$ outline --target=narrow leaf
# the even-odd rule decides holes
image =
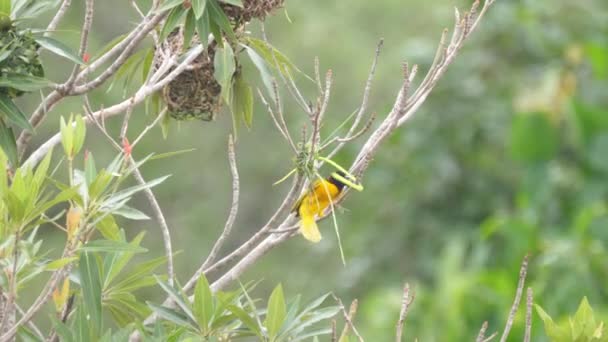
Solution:
[[[221,89],[222,96],[226,102],[226,103],[230,104],[230,92],[233,75],[236,69],[233,51],[229,44],[225,44],[224,48],[218,48],[215,55],[214,60],[214,76],[220,85]]]
[[[88,242],[80,248],[82,251],[89,252],[97,252],[118,253],[125,252],[140,253],[147,252],[147,249],[121,241],[105,240],[96,240]]]
[[[213,299],[211,290],[208,282],[205,276],[201,274],[201,276],[197,282],[194,292],[194,303],[193,312],[197,322],[202,329],[206,333],[209,326],[210,326],[214,309]]]
[[[4,113],[4,117],[9,121],[24,129],[29,130],[33,130],[33,128],[25,115],[14,103],[12,99],[6,94],[0,94],[0,113]]]
[[[268,331],[269,336],[272,341],[275,338],[280,330],[286,316],[286,306],[282,286],[280,283],[273,291],[270,296],[268,302],[266,319],[264,323]]]
[[[35,37],[36,42],[40,44],[44,48],[55,54],[65,58],[77,64],[81,65],[85,64],[81,57],[74,52],[67,46],[61,42],[52,38],[44,36]]]
[[[210,13],[210,19],[214,21],[224,32],[228,37],[230,39],[234,41],[236,38],[231,24],[229,20],[220,6],[217,2],[217,0],[207,0]],[[220,40],[221,38],[216,36],[216,40]]]
[[[87,312],[90,324],[91,332],[92,335],[96,335],[100,333],[102,328],[101,297],[101,281],[97,262],[95,256],[89,253],[83,252],[80,257],[79,265],[80,279],[85,305],[83,309]]]
[[[0,117],[0,146],[9,162],[14,166],[18,166],[18,156],[17,151],[16,140],[12,128],[5,125],[4,121]],[[3,172],[4,174],[7,172]]]
[[[195,16],[197,20],[200,19],[203,14],[203,13],[205,10],[206,4],[206,0],[193,0],[192,2],[192,6]]]
[[[234,102],[232,107],[234,112],[233,114],[238,118],[243,118],[244,122],[248,129],[251,129],[252,125],[253,115],[253,92],[251,87],[244,79],[240,72],[235,79],[233,90],[234,88],[233,97]]]
[[[8,75],[0,78],[0,88],[5,87],[17,89],[22,91],[29,92],[41,89],[52,85],[53,83],[49,80],[43,78],[30,75],[20,74],[16,74],[14,75]]]

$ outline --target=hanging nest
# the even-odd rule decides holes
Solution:
[[[222,4],[222,8],[227,16],[238,25],[246,23],[254,19],[264,20],[266,16],[270,14],[278,8],[282,7],[284,0],[242,0],[243,6],[242,8],[237,6],[226,4]]]
[[[202,52],[192,63],[189,69],[184,71],[165,87],[162,92],[162,96],[168,107],[168,115],[177,120],[191,120],[198,119],[206,121],[212,121],[221,108],[221,87],[214,77],[213,59],[215,54],[215,44],[210,44],[206,51]],[[161,48],[156,50],[154,61],[154,68],[158,69],[166,56],[179,55],[184,51],[183,34],[180,29],[172,32],[165,41],[161,44]],[[190,45],[199,44],[198,37],[194,37]]]
[[[0,29],[0,78],[22,75],[40,77],[44,77],[44,71],[38,53],[39,45],[34,39],[30,31],[18,31],[16,27],[11,24],[4,23]],[[14,98],[22,95],[26,92],[17,89],[6,87],[0,87],[0,94],[4,94]]]

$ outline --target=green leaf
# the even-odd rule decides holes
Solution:
[[[167,257],[163,256],[138,264],[137,268],[130,272],[126,278],[120,280],[119,282],[112,286],[112,291],[132,291],[145,286],[149,286],[156,283],[156,279],[150,275],[155,269],[161,265],[166,262],[166,258]],[[149,278],[152,280],[152,284],[148,283]]]
[[[92,336],[98,336],[102,330],[101,294],[101,280],[98,265],[95,256],[86,252],[82,252],[80,258],[79,264],[80,282],[82,288],[85,305],[83,309],[86,311],[89,319],[89,326]]]
[[[60,128],[61,140],[66,156],[70,159],[74,158],[72,153],[73,149],[74,132],[72,128],[72,117],[70,117],[69,121],[66,123],[62,115],[60,118]]]
[[[273,341],[278,334],[286,316],[286,306],[282,286],[280,283],[273,291],[270,296],[268,301],[266,318],[264,324],[266,326],[270,340]]]
[[[112,210],[111,214],[120,216],[133,220],[148,220],[151,218],[142,212],[129,206],[124,205],[119,208]]]
[[[230,40],[235,41],[236,39],[233,29],[229,20],[217,2],[217,0],[207,0],[208,4],[209,11],[209,15],[210,19],[218,25],[224,32]],[[216,36],[216,41],[222,40],[220,37]]]
[[[14,6],[12,10],[12,14],[13,18],[26,19],[24,18],[32,19],[37,17],[43,13],[57,7],[60,1],[58,0],[34,0],[30,1],[15,1]]]
[[[36,42],[40,44],[42,48],[46,49],[53,53],[57,55],[65,58],[77,64],[81,65],[85,64],[81,57],[74,52],[67,46],[61,42],[52,38],[44,36],[35,37]]]
[[[240,46],[244,48],[256,68],[259,72],[263,82],[264,86],[265,86],[269,96],[274,99],[273,78],[267,67],[265,60],[253,49],[247,45],[241,44]]]
[[[18,166],[18,156],[16,143],[16,139],[13,132],[12,128],[5,125],[4,121],[0,117],[0,146],[9,162],[14,166]],[[6,171],[1,173],[6,174]]]
[[[75,341],[73,333],[71,329],[66,325],[59,320],[55,315],[50,315],[53,325],[53,326],[58,336],[62,342],[70,342]]]
[[[167,37],[180,23],[180,22],[187,12],[183,7],[184,6],[180,6],[172,9],[165,22],[162,28],[160,36],[160,41],[164,41]]]
[[[251,129],[252,125],[253,115],[253,91],[251,87],[243,78],[241,73],[238,73],[236,79],[234,83],[233,100],[233,114],[238,118],[243,118],[245,124],[248,129]]]
[[[571,336],[569,335],[569,331],[557,325],[553,320],[540,306],[535,304],[535,307],[537,312],[544,324],[545,332],[550,339],[554,341],[566,341],[571,340]]]
[[[4,117],[9,121],[15,124],[21,128],[28,130],[33,130],[33,128],[25,115],[14,103],[12,99],[6,94],[0,94],[0,112],[4,113]]]
[[[112,215],[105,215],[102,219],[97,222],[96,227],[105,239],[116,241],[120,240],[120,232],[118,227]]]
[[[214,310],[214,306],[212,293],[208,282],[206,278],[203,273],[200,277],[196,284],[194,295],[193,312],[199,327],[201,327],[205,335],[211,323]]]
[[[248,37],[246,41],[250,47],[256,50],[256,51],[267,63],[269,65],[276,69],[287,78],[292,78],[292,69],[302,74],[310,79],[307,75],[302,72],[296,65],[289,60],[289,58],[273,46],[269,44],[265,41],[256,38]]]
[[[145,248],[122,241],[108,240],[96,240],[88,242],[79,249],[86,252],[96,252],[117,253],[126,252],[139,253],[148,252]]]
[[[571,326],[573,339],[577,339],[581,337],[585,337],[590,338],[593,334],[596,328],[596,324],[593,311],[586,297],[583,298],[574,316],[571,321]]]
[[[77,155],[83,146],[86,133],[86,126],[83,119],[81,115],[75,115],[75,126],[73,127],[74,131],[73,152],[72,150],[73,155]]]
[[[185,153],[191,152],[197,150],[194,148],[189,148],[191,149],[186,149],[175,151],[157,154],[154,155],[150,157],[150,160],[155,160],[162,159],[166,158],[171,157]]]
[[[126,266],[136,253],[132,252],[125,252],[123,253],[109,253],[104,256],[103,268],[105,273],[105,277],[103,280],[103,288],[106,289],[112,281]],[[130,246],[139,247],[143,238],[145,234],[144,232],[140,232],[132,241],[129,242]],[[121,236],[119,242],[126,242],[124,239],[124,231],[120,231]]]
[[[97,172],[94,159],[93,154],[89,152],[86,156],[85,165],[85,177],[87,185],[88,186],[90,186],[96,178],[97,176]]]
[[[262,335],[261,328],[253,318],[244,310],[240,307],[233,304],[226,305],[226,309],[236,316],[244,325],[257,335],[260,340],[265,340]]]
[[[156,313],[161,317],[180,326],[185,327],[195,328],[190,320],[184,315],[172,309],[162,306],[149,302],[146,304]]]
[[[57,270],[64,267],[66,265],[78,259],[77,257],[69,257],[65,258],[61,258],[53,261],[45,265],[45,270],[48,271],[52,271]]]
[[[195,24],[196,26],[196,30],[198,34],[199,39],[204,48],[206,48],[208,44],[209,35],[212,31],[210,26],[211,24],[208,11],[205,11],[203,7],[203,11],[199,19],[198,17]],[[216,38],[219,47],[223,47],[222,42],[221,35],[219,39]],[[204,2],[207,0],[198,0]],[[216,27],[218,26],[214,24]]]
[[[154,50],[155,49],[152,48],[148,49],[143,61],[142,68],[142,83],[143,81],[144,83],[147,78],[153,62],[154,56]]]
[[[167,0],[156,10],[154,11],[157,13],[161,13],[167,10],[179,6],[177,5],[182,5],[184,2],[184,0]]]
[[[294,339],[291,341],[295,342],[309,340],[310,338],[319,336],[323,335],[327,335],[331,333],[332,333],[332,329],[328,328],[324,328],[326,329],[321,329],[309,332],[305,334],[299,335]]]
[[[37,90],[53,85],[53,82],[44,78],[29,75],[21,74],[11,74],[0,78],[0,88],[5,87],[17,89],[25,92],[29,92]]]
[[[192,3],[192,8],[194,12],[195,16],[196,20],[200,19],[203,14],[205,10],[206,4],[206,0],[193,0]]]
[[[233,51],[229,44],[225,44],[224,48],[217,48],[214,58],[214,76],[218,83],[220,83],[222,96],[226,103],[230,104],[230,92],[233,75],[236,68]]]
[[[197,322],[192,311],[190,305],[188,305],[189,301],[172,286],[162,280],[157,276],[155,276],[158,283],[161,287],[169,296],[183,311],[192,322]]]
[[[125,189],[114,194],[109,198],[103,202],[103,206],[108,207],[112,205],[120,202],[130,197],[134,194],[141,191],[155,186],[161,183],[171,175],[166,175],[168,176],[161,177],[148,182],[147,183],[134,186]]]
[[[196,20],[193,11],[188,11],[185,22],[184,27],[183,33],[184,37],[184,41],[183,48],[184,50],[189,48],[191,44],[192,38],[194,36],[195,30],[195,26]]]
[[[242,0],[218,0],[220,1],[227,4],[233,5],[238,7],[243,8],[243,5]]]

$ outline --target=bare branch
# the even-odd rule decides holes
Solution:
[[[347,325],[353,332],[360,342],[364,342],[364,340],[356,328],[352,320],[356,312],[357,306],[357,299],[353,300],[349,312],[347,312],[341,300],[336,295],[332,293],[332,296],[337,303],[339,307],[342,312]],[[349,332],[345,326],[345,330],[342,335],[340,339],[342,339],[342,336],[347,336],[345,335]],[[350,314],[352,310],[352,315]]]
[[[94,0],[85,0],[85,11],[84,20],[81,33],[80,47],[79,49],[78,56],[82,57],[85,53],[87,49],[88,45],[89,35],[91,28],[93,20],[94,8]],[[76,80],[80,68],[80,64],[75,64],[73,68],[72,72],[67,81],[63,85],[58,88],[61,93],[68,93],[72,89],[73,85]]]
[[[229,136],[228,151],[228,155],[231,173],[232,175],[232,203],[229,215],[224,227],[224,229],[222,233],[215,243],[209,255],[201,267],[202,270],[206,269],[217,258],[218,254],[226,239],[230,234],[235,221],[238,210],[239,198],[239,177],[236,162],[235,149],[232,135]]]
[[[524,342],[530,342],[531,338],[532,320],[533,295],[533,291],[531,287],[528,287],[527,292],[526,308],[526,312],[525,329]]]
[[[170,231],[165,219],[164,215],[154,194],[150,188],[146,186],[144,193],[152,208],[161,229],[165,251],[165,255],[167,258],[167,264],[168,282],[172,287],[175,277],[173,261],[173,255]],[[142,185],[146,184],[146,182],[138,168],[134,167],[133,173],[138,183]],[[130,164],[134,166],[135,162],[132,157],[129,157]]]
[[[367,129],[363,129],[359,134],[354,134],[362,118],[367,110],[369,100],[369,96],[371,92],[373,78],[374,78],[380,53],[383,45],[384,40],[382,38],[378,43],[370,71],[363,91],[362,102],[351,126],[345,137],[337,140],[340,142],[328,156],[330,159],[341,150],[346,142],[356,139],[360,135],[364,134]],[[372,118],[368,123],[371,128]],[[371,117],[375,117],[374,113]]]
[[[100,67],[114,58],[116,54],[120,54],[106,70],[94,80],[84,85],[71,89],[69,93],[56,90],[50,93],[31,115],[29,121],[34,128],[38,127],[52,108],[67,95],[81,95],[90,91],[96,87],[100,86],[103,82],[113,75],[132,53],[135,48],[156,26],[166,15],[166,12],[149,18],[147,17],[120,42],[99,58],[90,64],[79,73],[74,82],[75,85],[86,79],[88,75]],[[19,156],[23,155],[32,137],[32,133],[24,129],[21,133],[17,141]]]
[[[141,87],[133,96],[134,99],[129,98],[120,103],[93,113],[94,117],[103,121],[105,118],[118,115],[125,111],[131,104],[131,100],[135,105],[142,102],[151,94],[158,91],[178,76],[202,51],[202,44],[193,49],[191,54],[184,59],[177,67],[162,79],[153,84]],[[60,134],[57,133],[34,151],[30,156],[23,164],[25,166],[33,167],[38,164],[50,149],[61,142]],[[86,119],[87,123],[91,123],[89,119]]]
[[[521,298],[523,291],[528,265],[528,255],[526,255],[523,260],[520,270],[519,276],[519,280],[513,304],[511,308],[505,328],[502,335],[501,334],[500,342],[506,342],[507,339],[515,318],[515,315],[518,309]]]
[[[55,15],[47,27],[44,35],[46,36],[50,35],[51,32],[55,30],[65,15],[68,9],[71,4],[71,0],[63,0],[63,1],[60,7]]]
[[[297,153],[297,149],[286,127],[284,117],[280,121],[274,111],[259,89],[257,89],[260,98],[262,102],[266,107],[275,125],[281,134],[289,144],[289,145],[294,153]]]
[[[355,299],[351,302],[348,313],[348,319],[351,323],[353,321],[357,312],[358,306],[358,301],[359,300]],[[347,321],[340,335],[339,340],[340,341],[344,341],[347,337],[347,335],[351,329],[351,325]]]
[[[406,283],[404,287],[402,301],[399,318],[396,327],[396,342],[402,342],[402,337],[404,324],[408,310],[415,297],[415,295],[413,292],[410,296],[410,289],[409,284]]]
[[[336,321],[334,318],[331,323],[331,342],[336,342],[338,341],[337,336],[337,332]]]
[[[483,342],[485,338],[485,334],[488,327],[488,322],[486,321],[484,321],[476,339],[476,342]]]

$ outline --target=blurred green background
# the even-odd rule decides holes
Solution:
[[[608,237],[606,203],[608,181],[608,3],[603,0],[568,1],[498,0],[415,118],[385,142],[363,179],[365,191],[350,195],[338,217],[348,264],[342,265],[330,220],[320,223],[325,239],[315,246],[298,237],[273,250],[243,276],[243,280],[262,280],[255,295],[265,298],[275,284],[282,281],[288,297],[302,292],[308,299],[332,290],[346,302],[358,297],[359,307],[356,323],[362,334],[372,341],[391,341],[398,315],[402,285],[408,281],[417,293],[406,324],[406,340],[437,341],[473,340],[483,321],[488,319],[491,331],[502,330],[516,287],[520,262],[528,251],[532,256],[528,283],[535,289],[535,301],[556,318],[566,318],[585,294],[599,313],[608,315],[608,254],[605,243]],[[288,1],[284,10],[267,20],[268,39],[305,72],[312,75],[314,57],[318,55],[323,70],[332,69],[335,80],[324,135],[328,133],[358,106],[376,45],[381,36],[385,41],[371,95],[370,110],[386,116],[401,82],[401,61],[419,65],[423,73],[428,69],[443,27],[452,27],[454,6],[468,8],[468,1],[324,0]],[[204,259],[224,225],[231,201],[231,185],[226,150],[232,119],[224,112],[216,122],[174,123],[166,141],[157,128],[135,149],[134,156],[192,148],[196,151],[147,164],[143,171],[148,180],[166,174],[174,175],[155,190],[173,232],[176,269],[183,283]],[[261,106],[256,106],[252,131],[241,128],[238,135],[238,165],[241,176],[241,198],[238,218],[226,250],[245,240],[264,223],[279,204],[289,184],[271,185],[292,168],[292,155]],[[139,18],[125,0],[97,1],[90,53],[94,55],[114,37],[130,29]],[[121,223],[131,236],[143,230],[147,231],[143,245],[150,249],[146,259],[164,254],[158,225],[153,221]],[[59,127],[59,116],[81,111],[81,100],[74,97],[56,108],[36,134],[32,147],[41,143]],[[56,36],[76,47],[83,5],[76,2]],[[114,152],[92,127],[86,144],[98,162],[108,163]],[[49,78],[60,82],[72,66],[47,54],[44,59]],[[124,93],[104,88],[92,93],[93,105],[106,107],[123,99]],[[295,135],[305,117],[291,101],[286,101],[287,120]],[[130,128],[131,138],[151,120],[140,107],[135,110]],[[364,140],[360,139],[335,158],[341,165],[349,165]],[[517,319],[512,341],[523,336],[523,313]],[[298,82],[313,100],[314,85],[302,77]],[[534,340],[544,340],[539,318],[534,318]],[[134,205],[152,215],[143,195]],[[106,123],[117,137],[120,118]],[[50,229],[46,238],[52,241],[63,238]],[[151,288],[145,295],[149,297],[161,295],[161,290]],[[30,111],[36,98],[20,102]]]

